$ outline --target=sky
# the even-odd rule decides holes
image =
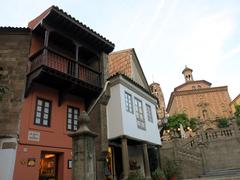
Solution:
[[[149,84],[154,81],[160,84],[167,104],[170,94],[175,87],[185,82],[182,72],[186,65],[193,70],[193,76],[194,80],[206,80],[212,83],[212,87],[227,85],[232,101],[240,92],[240,82],[238,79],[240,76],[240,0],[126,0],[51,0],[8,0],[1,2],[0,11],[0,26],[26,27],[28,22],[52,5],[55,5],[96,31],[108,39],[116,45],[114,51],[131,48],[135,49],[137,55]]]

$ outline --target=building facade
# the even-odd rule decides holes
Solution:
[[[141,67],[134,49],[121,50],[123,51],[114,52],[109,55],[109,70],[110,76],[109,80],[110,84],[110,99],[107,106],[108,124],[108,134],[110,154],[112,155],[112,164],[111,173],[114,179],[118,179],[122,178],[126,179],[130,172],[138,170],[148,179],[151,177],[151,172],[157,165],[157,160],[156,158],[158,149],[161,144],[157,122],[156,108],[157,102],[156,98],[151,93],[147,82]],[[156,156],[152,157],[148,156],[154,151]]]
[[[10,60],[13,62],[6,62],[6,69],[9,73],[9,90],[13,95],[7,94],[2,103],[8,103],[8,109],[4,110],[11,112],[4,118],[8,123],[4,129],[11,126],[8,132],[4,132],[1,136],[1,150],[0,159],[6,156],[5,148],[11,149],[7,155],[13,157],[11,169],[15,169],[11,173],[14,180],[51,179],[66,180],[71,178],[72,148],[72,140],[67,134],[77,130],[78,126],[78,117],[81,111],[86,111],[100,94],[106,80],[105,68],[107,61],[107,54],[113,50],[114,44],[72,17],[58,7],[52,6],[30,22],[27,29],[18,29],[20,34],[18,39],[4,43],[7,48],[1,52],[12,53],[8,48],[13,45],[14,53],[8,58],[2,60],[6,61]],[[13,65],[15,61],[16,70],[9,66],[9,63]],[[11,90],[17,87],[17,94]],[[2,32],[1,39],[7,38]],[[15,113],[13,121],[10,116]],[[14,76],[17,70],[21,72]],[[8,140],[8,145],[3,143]],[[17,103],[16,109],[14,107],[15,103]],[[8,34],[12,33],[11,29]],[[2,117],[1,122],[4,123]]]
[[[227,87],[228,86],[212,87],[210,82],[203,80],[193,80],[192,69],[186,67],[182,73],[185,79],[185,83],[175,88],[170,97],[166,111],[171,115],[179,113],[186,113],[189,118],[195,118],[199,120],[200,125],[202,125],[203,129],[212,129],[216,128],[216,120],[219,118],[228,118],[232,116],[229,104],[231,102]]]

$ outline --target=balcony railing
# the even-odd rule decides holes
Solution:
[[[95,71],[87,66],[77,62],[72,59],[69,58],[64,56],[57,53],[52,50],[46,48],[39,51],[32,56],[30,57],[31,63],[30,73],[31,72],[32,72],[40,67],[44,66],[57,71],[65,74],[71,77],[76,78],[80,80],[88,83],[95,86],[99,87],[100,85],[100,73],[96,71]]]

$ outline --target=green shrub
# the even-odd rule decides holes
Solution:
[[[220,118],[222,119],[218,119],[218,127],[221,128],[225,128],[229,127],[229,120],[225,118]]]
[[[165,176],[164,171],[158,168],[154,171],[153,170],[152,177],[155,179],[162,177],[161,178],[165,179]]]
[[[171,178],[170,177],[177,174],[178,168],[176,162],[172,160],[167,160],[166,164],[164,168],[164,172],[167,178]]]
[[[239,128],[240,126],[240,118],[237,118],[236,121]]]
[[[135,172],[130,172],[128,177],[127,180],[144,180],[145,179],[141,172],[137,171],[133,171]]]

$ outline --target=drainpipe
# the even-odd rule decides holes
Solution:
[[[96,105],[99,100],[103,95],[105,92],[110,81],[106,81],[103,89],[100,94],[91,106],[88,108],[87,113],[88,114],[90,114],[93,109]]]

